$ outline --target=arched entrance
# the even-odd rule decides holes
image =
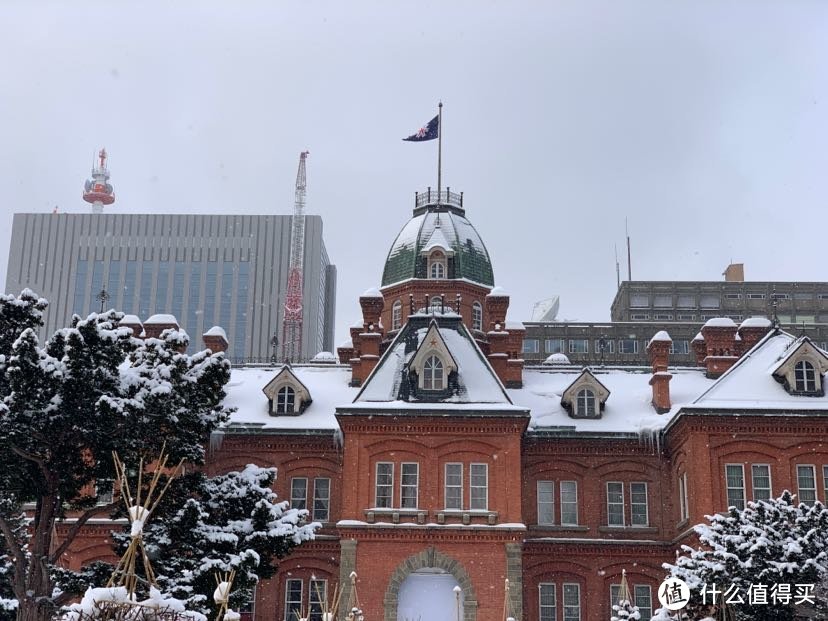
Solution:
[[[405,559],[395,570],[389,581],[384,600],[384,621],[443,621],[456,621],[456,603],[454,587],[459,586],[461,590],[461,621],[477,621],[477,597],[468,574],[461,563],[433,547],[429,547],[421,552]],[[435,596],[439,597],[439,613],[435,613],[435,605],[430,602]],[[425,588],[427,588],[427,598],[422,595]],[[451,605],[446,611],[446,604]]]
[[[399,587],[398,598],[397,621],[456,621],[463,619],[463,597],[460,597],[458,617],[458,607],[457,596],[454,589],[460,586],[454,576],[438,568],[423,568],[408,575]]]

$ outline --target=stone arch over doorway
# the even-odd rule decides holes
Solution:
[[[478,603],[475,591],[468,573],[461,563],[435,548],[431,546],[424,550],[405,559],[395,570],[390,579],[384,598],[384,621],[397,621],[397,617],[400,587],[407,577],[418,570],[426,568],[438,568],[453,576],[461,588],[463,597],[463,621],[476,621]]]

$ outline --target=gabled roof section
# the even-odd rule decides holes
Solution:
[[[311,398],[310,392],[305,384],[296,375],[289,364],[284,364],[279,371],[262,389],[266,396],[271,400],[275,399],[277,391],[284,385],[290,385],[299,393],[303,401],[310,402]]]
[[[828,355],[822,350],[815,346],[808,336],[801,336],[793,342],[791,344],[780,358],[778,363],[772,370],[773,375],[779,375],[784,374],[785,367],[799,359],[804,358],[813,364],[820,374],[825,374],[828,369]]]
[[[775,330],[770,332],[745,354],[709,388],[693,401],[681,409],[715,409],[729,412],[745,410],[780,410],[780,412],[802,410],[825,410],[828,414],[828,399],[825,395],[817,396],[805,396],[789,393],[782,384],[775,379],[774,374],[784,360],[789,358],[797,348],[796,343],[801,340],[781,330]]]
[[[421,251],[421,255],[428,255],[434,248],[440,248],[446,252],[447,256],[454,256],[454,251],[442,231],[439,221],[437,221],[434,229],[426,244],[424,246]]]
[[[610,394],[609,389],[601,382],[596,377],[589,368],[584,368],[580,374],[575,379],[562,393],[562,403],[566,404],[572,402],[578,391],[587,386],[595,392],[601,405],[605,403]]]
[[[417,314],[412,316],[388,347],[354,400],[355,404],[393,404],[395,408],[416,407],[425,401],[417,398],[416,391],[412,389],[411,374],[416,371],[415,363],[434,351],[444,352],[456,377],[451,383],[451,391],[437,400],[429,399],[430,408],[442,403],[451,409],[461,405],[474,409],[474,404],[500,405],[511,409],[512,402],[502,384],[458,315],[437,315]]]

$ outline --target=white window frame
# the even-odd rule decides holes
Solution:
[[[591,418],[597,416],[599,408],[595,392],[590,386],[585,386],[577,392],[575,401],[576,405],[575,410],[576,415],[579,416]]]
[[[297,578],[288,578],[285,580],[284,607],[284,621],[299,621],[304,599],[304,580]],[[288,599],[291,592],[289,585],[290,582],[299,583],[300,589],[299,600],[290,600]],[[299,608],[299,612],[291,611],[290,604],[298,604]]]
[[[814,366],[810,361],[804,360],[798,360],[794,366],[795,392],[815,392],[817,388],[816,370]],[[801,382],[799,376],[801,372]],[[800,366],[802,369],[800,372]]]
[[[545,338],[544,341],[544,353],[550,354],[559,353],[565,353],[566,345],[566,339],[558,338]],[[555,342],[556,340],[559,346],[556,352],[553,347],[549,344]]]
[[[445,262],[438,260],[434,260],[436,261],[431,262],[429,270],[429,279],[445,279]]]
[[[728,511],[731,506],[735,506],[740,509],[744,509],[746,500],[745,476],[744,469],[744,464],[725,464],[725,477],[726,499]],[[741,472],[741,486],[731,486],[728,471],[729,468],[739,468]],[[731,490],[739,490],[741,493],[741,505],[737,502],[731,502],[732,499]]]
[[[563,621],[581,621],[581,616],[580,583],[563,583],[562,588],[562,599]],[[567,604],[567,590],[573,588],[577,598],[577,605]],[[568,610],[574,608],[574,614]]]
[[[624,484],[620,481],[607,481],[605,488],[606,492],[607,514],[607,526],[616,527],[622,527],[626,525],[625,518],[626,520],[624,502]],[[616,486],[620,486],[620,491],[612,493],[620,495],[620,501],[616,500],[611,500],[610,495],[610,486]],[[617,508],[620,507],[620,522],[613,523],[612,519],[617,519]],[[611,511],[611,507],[616,509],[616,512]],[[610,518],[615,514],[616,518]]]
[[[469,469],[469,487],[470,491],[469,498],[469,510],[488,511],[488,497],[489,475],[489,468],[487,463],[471,463]],[[479,476],[481,468],[483,472],[485,482],[483,485],[475,484],[475,470],[478,470],[477,476]],[[482,490],[483,498],[482,504],[479,497],[475,499],[475,492]]]
[[[539,611],[539,621],[557,621],[557,608],[556,585],[555,583],[545,582],[538,583]],[[549,590],[547,594],[551,594],[551,604],[543,604],[544,589],[546,586]]]
[[[604,354],[614,354],[614,341],[610,338],[604,338]],[[594,340],[594,353],[601,354],[601,350],[600,343],[601,339],[599,338]]]
[[[276,413],[292,413],[296,411],[296,406],[297,392],[291,385],[286,385],[279,388],[276,395]],[[287,408],[291,405],[290,409]]]
[[[682,522],[689,519],[689,512],[687,480],[687,472],[683,472],[679,477],[679,490],[680,512],[680,522]]]
[[[770,500],[773,498],[772,489],[772,476],[770,464],[751,464],[751,473],[752,495],[753,501],[760,500],[757,496],[757,489],[767,490],[767,498],[762,498],[761,500]],[[767,487],[757,487],[757,475],[755,471],[758,468],[767,468],[767,479],[768,483]]]
[[[448,462],[444,464],[444,507],[448,510],[462,510],[463,506],[463,469],[464,471],[463,464],[458,462]],[[459,484],[449,484],[449,468],[458,467],[459,471]],[[459,498],[456,506],[449,506],[449,489],[454,490],[459,490]],[[456,474],[451,476],[457,476]]]
[[[649,494],[648,483],[643,481],[635,481],[629,483],[630,509],[630,525],[634,527],[645,527],[649,526]],[[634,501],[634,487],[639,485],[643,485],[644,497],[644,503]],[[644,523],[636,522],[636,517],[635,507],[643,504],[644,511]]]
[[[801,503],[811,506],[818,500],[817,490],[816,465],[806,464],[802,465],[798,464],[796,465],[797,473],[797,490],[798,488],[797,500]],[[807,468],[810,469],[813,481],[813,488],[808,488],[801,486],[801,477],[800,472]],[[813,500],[803,500],[803,490],[805,490],[813,493]]]
[[[419,463],[415,462],[402,462],[400,473],[400,509],[418,509],[419,466]],[[413,490],[413,506],[406,506],[406,490]],[[411,476],[411,472],[406,472],[407,467],[410,469],[413,465],[413,471],[414,483],[406,483],[406,476]]]
[[[539,353],[539,339],[534,339],[530,338],[528,339],[524,339],[523,344],[523,353],[535,354]]]
[[[308,598],[307,617],[309,621],[322,621],[327,595],[328,579],[312,578],[308,582]],[[316,584],[323,584],[322,588],[318,590],[315,587]],[[318,611],[313,611],[314,605],[318,606]],[[314,601],[315,596],[318,601]]]
[[[302,510],[307,509],[308,477],[291,477],[290,500],[290,507]],[[301,481],[303,482],[303,497],[294,496],[294,484]]]
[[[652,589],[650,585],[640,585],[633,585],[633,603],[638,608],[641,615],[640,621],[648,621],[651,619],[653,611],[653,606]],[[644,598],[649,604],[649,606],[644,605]]]
[[[392,308],[391,326],[391,330],[397,330],[401,328],[402,322],[402,302],[398,299],[393,303]]]
[[[314,491],[312,511],[313,521],[326,522],[330,521],[331,478],[327,477],[316,477],[314,480]],[[326,495],[322,496],[320,493],[320,484],[321,481],[327,481],[327,486]],[[321,516],[323,509],[316,506],[319,502],[324,509],[325,517]]]
[[[394,483],[394,462],[378,461],[375,466],[375,496],[374,507],[379,508],[393,508],[394,498],[393,499]],[[390,466],[390,480],[386,483],[380,483],[380,466]],[[380,505],[380,488],[383,487],[383,492],[387,487],[388,504]],[[386,497],[383,494],[383,499]]]
[[[620,338],[619,341],[619,353],[627,355],[634,355],[638,353],[638,340],[634,338]],[[623,343],[632,341],[632,351],[624,351]]]
[[[479,302],[475,301],[472,306],[472,329],[482,331],[483,327],[483,307]]]
[[[537,480],[536,485],[537,513],[537,523],[540,525],[555,525],[555,481],[549,480]],[[541,489],[542,485],[549,488],[543,493],[548,493],[551,500],[541,500],[542,491]],[[544,514],[549,516],[548,519],[541,519]]]
[[[578,504],[578,482],[575,480],[565,480],[560,482],[560,490],[559,499],[560,497],[561,526],[577,526],[579,517]],[[567,514],[574,509],[574,522],[566,519]],[[570,491],[574,494],[574,499],[565,499]],[[572,490],[565,490],[565,485],[571,484]]]
[[[440,391],[445,389],[446,385],[445,370],[445,365],[442,359],[435,354],[427,357],[423,363],[422,374],[423,372],[423,383],[422,381],[423,390]]]
[[[568,349],[570,354],[589,354],[589,338],[570,338],[568,342]],[[583,346],[581,349],[577,349],[576,344],[579,344]]]

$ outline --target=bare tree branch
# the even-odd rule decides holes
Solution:
[[[118,500],[105,505],[98,505],[87,510],[79,517],[76,520],[69,529],[66,534],[63,541],[49,557],[49,561],[54,564],[66,551],[82,527],[94,516],[114,510],[120,503]]]

